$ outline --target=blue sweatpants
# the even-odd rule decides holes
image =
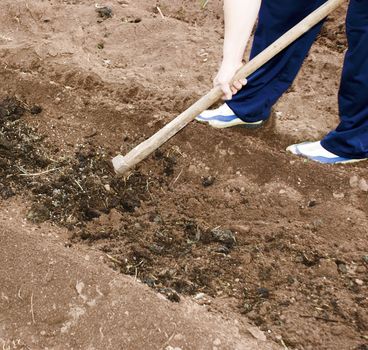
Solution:
[[[340,122],[336,130],[329,133],[322,141],[323,147],[338,156],[357,159],[368,157],[368,0],[350,0],[346,22],[346,28],[349,47],[345,57],[338,99],[339,105]],[[266,119],[270,116],[271,108],[280,97],[291,85],[322,26],[321,22],[249,77],[247,85],[242,89],[227,103],[237,116],[245,121],[252,122]],[[251,53],[251,58],[255,56],[322,4],[324,0],[263,0],[260,11],[259,20]]]

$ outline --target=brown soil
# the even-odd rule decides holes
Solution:
[[[7,202],[11,209],[0,206],[0,238],[2,250],[0,262],[3,267],[0,271],[1,286],[0,303],[0,343],[2,349],[34,350],[55,349],[59,350],[70,349],[163,349],[167,350],[180,349],[248,349],[275,350],[280,348],[276,345],[265,341],[265,336],[235,314],[220,315],[213,313],[187,299],[178,304],[172,303],[159,294],[155,295],[148,287],[110,269],[104,262],[106,256],[87,248],[71,249],[66,241],[64,230],[46,224],[36,227],[22,219],[25,214],[22,203],[12,200]],[[16,228],[12,227],[15,221],[22,224]]]
[[[343,33],[344,9],[337,11],[327,24],[293,87],[277,104],[274,117],[263,131],[232,130],[220,131],[193,123],[123,179],[115,178],[110,163],[111,157],[119,152],[125,153],[161,127],[208,89],[221,53],[222,18],[220,1],[211,1],[203,11],[196,1],[125,2],[111,1],[112,16],[96,12],[92,1],[14,2],[6,1],[6,9],[0,16],[0,52],[2,84],[0,88],[0,193],[3,206],[13,207],[15,195],[30,203],[26,215],[31,228],[46,221],[68,229],[68,245],[73,247],[76,255],[83,244],[103,253],[108,264],[114,269],[133,276],[180,305],[188,295],[199,304],[210,305],[210,310],[252,321],[274,341],[289,349],[364,349],[368,348],[367,288],[368,278],[367,207],[368,175],[365,163],[343,167],[321,166],[290,156],[283,151],[290,142],[318,138],[337,124],[336,91],[346,42]],[[156,5],[164,15],[162,20]]]

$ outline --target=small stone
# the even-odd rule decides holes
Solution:
[[[342,263],[338,263],[337,266],[339,271],[342,273],[346,274],[348,272],[346,264]]]
[[[354,188],[358,187],[359,183],[359,180],[358,176],[355,175],[351,177],[350,176],[349,183],[352,188]]]
[[[269,298],[270,294],[269,290],[267,288],[263,287],[257,289],[257,293],[260,297],[265,299]]]
[[[30,109],[30,113],[33,115],[40,114],[42,111],[42,107],[38,105],[35,105]]]
[[[213,185],[213,184],[215,180],[216,179],[212,176],[207,176],[209,177],[204,177],[202,181],[202,185],[205,187],[209,187],[209,186]]]
[[[365,192],[368,192],[368,184],[366,180],[364,179],[360,179],[358,185],[359,189]]]
[[[231,248],[235,245],[236,241],[235,237],[232,231],[230,230],[216,228],[212,230],[211,229],[211,234],[214,240],[221,243],[225,244],[226,247]]]
[[[131,19],[130,18],[129,23],[139,23],[143,20],[142,19],[138,17],[136,18]]]
[[[108,192],[112,191],[111,190],[111,188],[109,184],[105,184],[107,185],[104,185],[105,190]]]
[[[189,166],[188,171],[192,173],[197,173],[198,171],[197,167],[196,166],[192,164],[192,165]]]
[[[87,138],[91,138],[97,135],[97,130],[94,128],[89,128],[85,133],[84,137]]]
[[[205,296],[205,294],[203,293],[199,293],[195,295],[194,299],[196,300],[200,300],[204,298]]]
[[[252,312],[253,308],[253,305],[248,303],[244,303],[243,305],[243,309],[244,313],[248,314],[248,313]],[[250,318],[252,318],[249,315],[247,316]]]
[[[149,246],[149,250],[158,255],[160,255],[164,250],[165,249],[161,246],[157,244],[153,244]]]
[[[336,336],[337,336],[341,335],[344,331],[344,327],[339,325],[337,325],[331,328],[331,333]]]
[[[247,252],[244,252],[242,255],[242,260],[243,264],[248,265],[252,262],[253,259],[251,253]]]
[[[154,288],[156,285],[156,280],[152,278],[147,277],[142,279],[142,283],[147,284],[148,287]]]
[[[150,278],[146,277],[148,278],[143,278],[142,282],[152,288],[155,287],[156,284],[155,283],[156,281],[154,279]]]
[[[311,253],[307,254],[308,253],[302,253],[298,258],[297,256],[297,261],[302,263],[303,264],[308,267],[310,267],[314,266],[319,263],[320,259],[319,257]]]
[[[230,249],[229,248],[225,246],[222,246],[218,248],[215,251],[218,253],[228,255],[230,253]]]
[[[177,334],[173,337],[173,339],[178,341],[185,340],[185,336],[182,334],[179,333]]]
[[[360,286],[361,286],[365,283],[363,281],[359,279],[355,279],[355,283]]]
[[[342,199],[346,196],[345,195],[344,193],[335,193],[334,191],[333,196],[335,199]]]
[[[113,13],[112,8],[107,6],[100,6],[96,5],[96,11],[100,17],[104,19],[111,18]]]
[[[196,199],[192,197],[193,198],[189,198],[187,202],[188,206],[194,208],[198,207],[200,204],[200,202]]]
[[[234,232],[237,232],[241,234],[246,234],[250,233],[251,229],[252,228],[248,225],[232,225],[231,228]]]
[[[134,212],[136,208],[139,208],[141,203],[134,199],[123,199],[121,202],[121,204],[124,210],[128,212]]]
[[[167,294],[167,299],[171,301],[172,302],[177,302],[177,304],[181,300],[179,295],[174,291],[169,291]]]
[[[221,345],[221,340],[217,338],[213,341],[213,345],[217,346]]]
[[[275,113],[276,117],[282,117],[283,113],[280,111],[276,111]]]
[[[321,259],[321,262],[320,260],[319,265],[316,271],[319,276],[326,277],[332,278],[337,277],[338,273],[338,272],[336,264],[333,260],[329,259]]]
[[[266,337],[264,333],[259,328],[255,327],[251,327],[247,328],[248,332],[255,338],[258,340],[262,341],[266,341],[267,338]]]
[[[316,219],[312,221],[313,228],[316,230],[317,229],[321,226],[323,225],[323,220],[321,219]]]
[[[357,265],[355,272],[356,270],[356,273],[362,274],[363,272],[363,275],[366,271],[366,267],[362,265],[358,266]]]

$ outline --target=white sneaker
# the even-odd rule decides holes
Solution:
[[[263,120],[255,122],[246,122],[237,117],[234,113],[226,103],[225,103],[218,108],[213,110],[206,110],[196,118],[196,120],[203,123],[207,123],[211,126],[215,128],[225,128],[237,126],[241,126],[247,128],[258,128],[265,124]]]
[[[365,160],[368,158],[360,159],[345,158],[334,154],[323,148],[320,141],[316,142],[307,142],[296,144],[290,145],[286,150],[296,155],[302,156],[319,163],[328,164],[344,164],[353,163]]]

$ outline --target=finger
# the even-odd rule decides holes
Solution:
[[[233,95],[232,91],[229,85],[230,84],[226,84],[221,86],[223,93],[224,91],[224,95],[223,99],[227,100],[231,100],[232,99],[232,95]]]
[[[240,80],[240,82],[243,86],[247,85],[248,81],[247,79],[243,79],[245,80]]]
[[[234,87],[238,90],[240,90],[243,86],[241,82],[239,81],[235,81],[233,84]]]
[[[232,95],[234,95],[239,91],[234,87],[233,86],[231,87]]]

